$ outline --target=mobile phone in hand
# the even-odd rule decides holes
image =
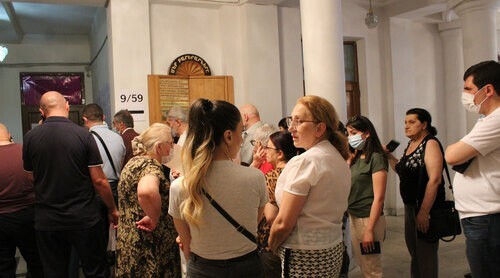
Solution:
[[[401,143],[395,140],[391,140],[386,146],[386,148],[389,152],[393,152],[400,144]]]
[[[372,251],[367,252],[363,249],[363,245],[361,242],[360,245],[361,255],[367,255],[376,254],[380,254],[381,252],[380,242],[379,241],[375,241],[374,244],[374,249],[370,250]]]

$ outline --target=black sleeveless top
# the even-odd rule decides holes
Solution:
[[[399,162],[397,163],[395,168],[400,178],[400,193],[403,200],[404,204],[420,206],[424,198],[427,184],[429,180],[424,159],[426,145],[429,140],[436,140],[441,145],[438,139],[432,135],[428,134],[422,141],[416,149],[411,153],[407,155],[406,154],[409,144],[405,150],[403,155]],[[434,207],[441,205],[445,199],[445,194],[444,187],[445,181],[442,177],[433,206]],[[445,166],[444,155],[443,153],[443,170]]]

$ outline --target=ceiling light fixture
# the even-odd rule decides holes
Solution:
[[[6,46],[2,45],[0,45],[0,62],[3,62],[6,57],[8,53],[8,48]]]
[[[370,29],[376,28],[378,24],[378,16],[373,13],[372,5],[372,1],[370,0],[369,3],[370,4],[368,13],[366,14],[365,21],[366,26]]]

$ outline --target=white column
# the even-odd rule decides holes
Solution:
[[[304,67],[305,91],[306,95],[318,95],[330,101],[336,109],[340,119],[345,122],[347,116],[346,107],[345,80],[343,46],[342,9],[340,0],[301,0],[300,3],[302,30]]]
[[[108,35],[110,64],[110,85],[111,109],[112,114],[121,109],[138,110],[144,110],[144,115],[134,116],[136,131],[141,132],[149,126],[148,96],[148,88],[147,75],[151,73],[151,51],[150,28],[149,0],[111,0],[108,9]],[[125,93],[143,94],[143,102],[129,102],[131,98],[127,99],[124,103],[119,96]]]
[[[455,9],[460,18],[462,29],[463,46],[464,68],[466,69],[471,66],[485,60],[497,60],[497,9],[500,4],[500,0],[477,0],[473,1],[467,0],[459,4]],[[467,113],[467,130],[471,129],[477,121],[478,115],[471,113]]]
[[[463,80],[464,66],[462,42],[462,32],[460,28],[460,22],[455,21],[448,23],[443,23],[439,25],[439,29],[442,42],[444,69],[444,104],[446,116],[446,128],[441,132],[446,132],[445,136],[446,140],[443,144],[448,145],[457,141],[466,134],[466,112],[461,103],[461,93],[463,90]]]

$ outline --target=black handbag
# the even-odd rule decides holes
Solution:
[[[442,241],[449,242],[453,241],[457,235],[461,234],[461,227],[458,212],[455,208],[454,201],[447,200],[440,206],[431,210],[430,214],[429,225],[429,230],[425,235],[425,239],[430,242],[435,242],[441,239]],[[452,237],[448,239],[447,237]]]
[[[454,240],[456,236],[461,234],[462,230],[461,229],[460,221],[458,212],[455,208],[455,202],[451,200],[447,200],[438,206],[432,208],[430,212],[429,228],[426,234],[418,232],[418,236],[423,239],[429,242],[436,242],[440,239],[446,242],[450,242]],[[453,194],[453,189],[449,173],[448,168],[445,161],[444,167],[449,184],[449,188]],[[443,149],[441,145],[438,140],[438,142],[444,157],[444,153]],[[448,239],[445,237],[452,237]]]

